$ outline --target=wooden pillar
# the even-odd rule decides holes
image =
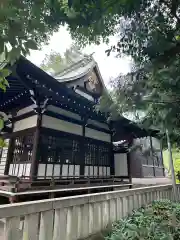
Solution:
[[[130,154],[128,151],[127,156],[127,166],[129,181],[129,183],[132,184],[132,179],[131,166],[131,161]],[[132,187],[131,185],[130,188]]]
[[[14,117],[16,116],[16,112],[13,112],[12,115],[12,120],[11,118],[12,126],[12,132],[9,139],[9,143],[7,157],[5,168],[4,173],[4,175],[8,175],[9,173],[10,164],[12,163],[13,158],[13,154],[14,150],[15,140],[13,136],[14,122],[13,116]]]
[[[9,173],[9,169],[10,165],[12,162],[13,158],[14,144],[15,142],[13,141],[15,141],[13,137],[13,133],[10,137],[8,149],[7,157],[4,173],[4,175],[8,175]]]
[[[80,175],[83,176],[84,176],[85,168],[85,128],[86,122],[85,118],[81,119],[83,120],[82,133],[82,137],[80,149],[81,160],[80,167]]]
[[[115,169],[114,156],[113,141],[113,137],[112,139],[113,135],[112,134],[114,133],[111,133],[111,139],[110,154],[110,173],[111,175],[115,175]]]
[[[32,158],[31,165],[30,178],[31,180],[35,180],[37,176],[38,164],[38,159],[37,157],[39,145],[40,136],[40,132],[42,120],[42,114],[39,110],[38,114],[37,125],[34,135],[34,141],[32,153]]]

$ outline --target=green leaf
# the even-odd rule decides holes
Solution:
[[[2,38],[0,36],[0,54],[4,52],[4,42]]]
[[[180,35],[179,35],[175,37],[178,42],[180,39]]]
[[[9,53],[8,51],[8,56],[7,57],[10,62],[13,62],[20,57],[21,51],[22,50],[18,47],[14,48],[12,48],[12,49]]]
[[[129,222],[126,226],[127,228],[133,231],[137,231],[137,226],[134,224],[129,224]]]
[[[3,83],[4,85],[9,87],[9,84],[6,78],[5,77]]]
[[[1,131],[4,127],[4,122],[2,118],[0,118],[0,129]]]
[[[27,40],[29,41],[25,42],[24,46],[25,44],[25,48],[29,49],[38,50],[38,48],[36,42],[32,40]]]
[[[1,78],[0,80],[0,89],[2,89],[5,93],[6,90],[6,86],[1,82]]]
[[[5,78],[6,77],[10,75],[11,73],[11,71],[9,69],[5,68],[3,69],[1,69],[0,72],[1,76]]]

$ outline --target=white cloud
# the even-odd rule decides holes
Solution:
[[[115,54],[112,54],[108,57],[105,52],[106,48],[107,50],[109,46],[103,43],[98,46],[96,45],[92,45],[88,46],[84,49],[83,50],[84,53],[90,54],[94,52],[94,55],[93,55],[95,59],[98,64],[101,73],[105,83],[107,85],[110,79],[113,78],[117,77],[120,73],[126,74],[130,69],[130,59],[128,58],[116,58]],[[31,51],[31,55],[27,58],[35,64],[38,65],[42,62],[46,54],[50,53],[51,49],[57,52],[64,53],[66,49],[70,47],[73,42],[70,35],[66,29],[66,27],[60,27],[59,31],[53,34],[51,38],[48,45],[43,46],[41,50],[39,51]],[[110,44],[108,45],[115,44],[117,40],[117,38],[115,37],[111,37],[110,40]]]

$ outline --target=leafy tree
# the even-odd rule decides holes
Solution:
[[[109,108],[110,110],[115,109],[121,113],[124,112],[140,111],[146,113],[146,119],[142,122],[147,126],[156,126],[164,132],[165,128],[168,128],[174,142],[180,142],[180,133],[179,116],[180,112],[179,103],[180,102],[179,95],[180,90],[179,71],[180,37],[180,2],[176,0],[147,0],[143,1],[139,0],[135,1],[131,0],[127,1],[115,1],[111,0],[107,1],[102,0],[98,1],[92,0],[82,6],[82,1],[73,1],[72,7],[76,14],[72,15],[74,19],[80,18],[80,14],[83,9],[82,20],[76,27],[69,25],[73,36],[81,45],[91,42],[97,43],[102,39],[106,42],[111,34],[118,34],[119,38],[116,45],[107,50],[107,55],[116,50],[118,56],[129,55],[131,56],[135,65],[134,73],[128,75],[128,80],[121,76],[115,80],[113,84],[115,89],[111,95],[113,100]],[[108,105],[106,100],[104,100],[106,110]]]
[[[66,15],[63,9],[63,4],[61,9],[60,6],[60,2],[57,0],[52,1],[34,0],[1,0],[0,5],[0,59],[1,63],[0,78],[0,88],[5,92],[8,85],[6,78],[11,72],[7,69],[3,69],[7,63],[13,63],[21,54],[25,55],[29,54],[29,49],[36,49],[43,42],[47,42],[49,37],[52,32],[58,30],[60,23],[64,23]],[[3,125],[2,117],[0,120],[0,129],[2,129]]]
[[[0,3],[0,68],[1,66],[0,75],[0,88],[5,92],[8,85],[6,78],[10,73],[10,71],[6,69],[3,69],[6,65],[8,63],[12,64],[21,54],[25,56],[29,54],[31,49],[35,50],[40,47],[42,43],[46,43],[53,32],[58,30],[60,25],[64,25],[66,23],[71,24],[72,20],[71,15],[71,10],[68,6],[68,0],[1,0]],[[3,120],[4,119],[0,118],[0,130],[3,126]]]
[[[74,25],[69,23],[69,26],[73,36],[77,39],[80,44],[86,44],[90,42],[98,43],[100,39],[107,40],[110,35],[118,33],[119,39],[116,46],[112,46],[111,50],[115,50],[120,54],[131,55],[134,59],[142,64],[143,63],[158,57],[160,62],[167,61],[169,57],[175,56],[180,50],[179,26],[180,22],[179,11],[179,1],[175,0],[147,0],[143,1],[139,0],[135,1],[131,0],[127,1],[102,0],[96,1],[92,0],[88,1],[82,1],[76,0],[72,2],[71,7],[75,13],[70,17],[74,19]]]
[[[57,52],[51,51],[50,54],[47,54],[44,59],[41,65],[40,66],[43,70],[48,71],[53,71],[54,73],[55,74],[61,71],[77,62],[83,55],[79,50],[77,46],[73,45],[68,49],[67,49],[63,55]]]
[[[63,60],[63,56],[61,56],[61,54],[57,52],[51,51],[51,53],[45,57],[41,65],[40,66],[43,70],[48,71],[52,71],[52,70],[56,72],[62,70],[60,69],[64,69],[65,65]]]
[[[177,181],[178,184],[179,182],[177,178],[177,175],[180,170],[180,153],[179,149],[175,148],[173,148],[172,151],[173,163],[176,177]],[[166,151],[163,151],[163,160],[165,169],[167,169],[169,175],[171,175],[171,173],[169,165],[169,154],[168,150],[164,150]]]
[[[107,50],[107,55],[112,51],[117,51],[119,56],[126,55],[130,55],[139,69],[145,69],[145,78],[135,81],[131,92],[129,87],[120,98],[117,91],[113,96],[115,100],[115,106],[111,109],[118,109],[127,108],[131,110],[132,107],[143,111],[148,109],[147,116],[148,121],[153,121],[153,124],[160,123],[166,124],[173,134],[176,136],[179,131],[178,118],[179,109],[177,102],[179,101],[178,94],[178,89],[180,41],[180,30],[179,1],[175,0],[117,0],[101,0],[97,1],[91,0],[88,1],[84,0],[37,0],[2,0],[0,7],[0,27],[1,31],[0,40],[0,53],[4,53],[4,61],[13,61],[21,54],[25,55],[29,53],[29,49],[36,49],[42,42],[46,42],[53,31],[58,30],[59,25],[67,24],[73,37],[79,44],[83,45],[94,42],[99,44],[101,39],[107,42],[110,35],[118,33],[119,39],[116,45]],[[8,85],[5,79],[7,71],[0,76],[0,87],[5,89]],[[142,99],[142,94],[147,97],[147,93],[151,93],[148,100]],[[119,87],[119,93],[124,93],[120,85],[116,85]],[[134,98],[135,94],[139,97]],[[162,113],[163,119],[159,114]]]

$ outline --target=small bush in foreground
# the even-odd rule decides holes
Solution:
[[[156,201],[151,204],[145,208],[142,208],[136,211],[134,211],[132,215],[119,221],[114,223],[112,227],[112,231],[104,238],[107,240],[180,240],[180,204],[171,202],[167,200],[162,201]]]

